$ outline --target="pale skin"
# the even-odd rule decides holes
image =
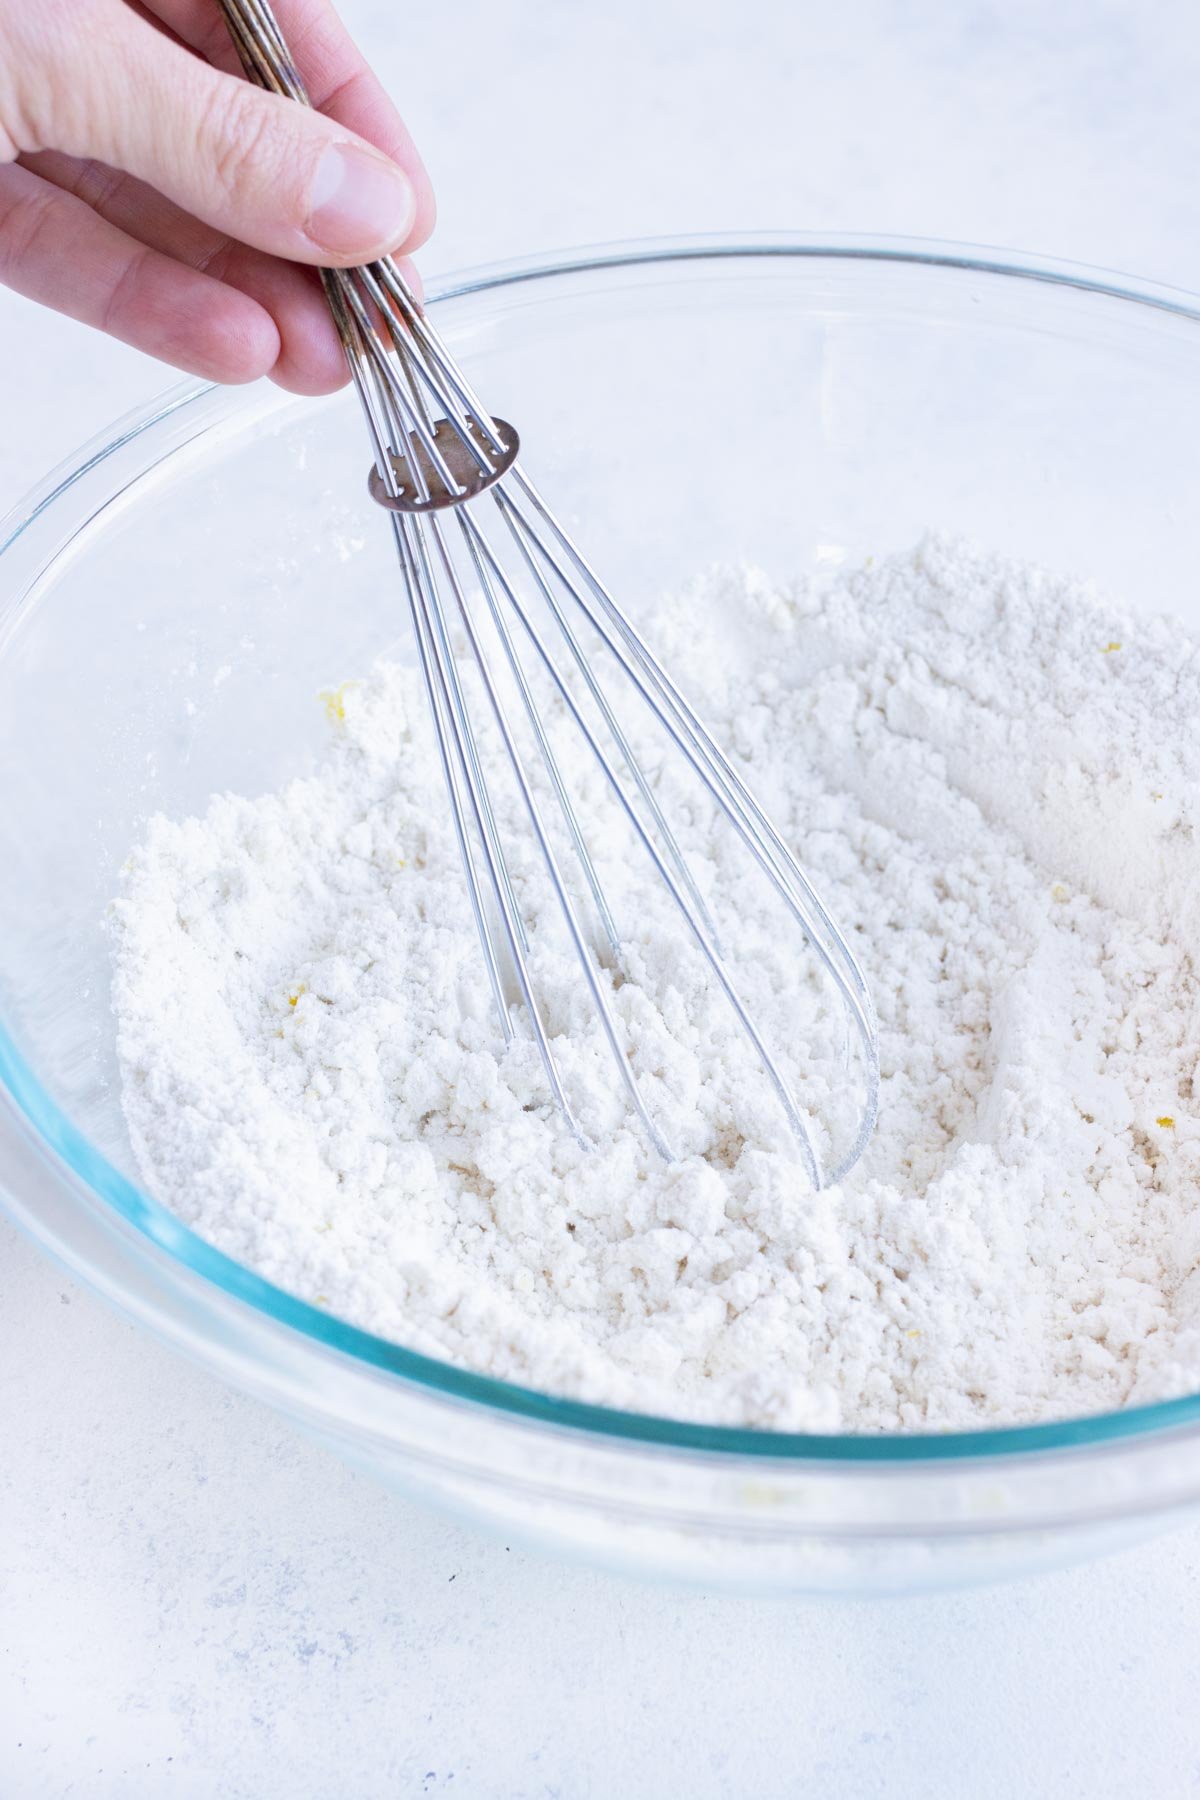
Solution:
[[[0,283],[196,375],[231,384],[268,376],[291,391],[316,395],[341,386],[347,372],[313,266],[351,266],[385,253],[407,254],[427,239],[435,219],[431,185],[403,123],[326,0],[275,0],[274,10],[317,112],[266,93],[244,80],[216,0],[0,0]]]

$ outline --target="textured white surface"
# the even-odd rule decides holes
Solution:
[[[1027,1796],[1178,1800],[1200,1793],[1200,1531],[1186,1531],[1096,1566],[993,1592],[879,1604],[786,1607],[659,1593],[511,1553],[388,1497],[130,1329],[60,1277],[5,1228],[0,1246],[0,1784],[5,1800],[144,1800],[163,1794],[207,1800],[368,1800],[428,1792],[480,1796],[784,1796]],[[552,244],[656,231],[761,226],[889,230],[972,238],[1105,263],[1200,289],[1194,171],[1200,164],[1200,23],[1187,0],[926,1],[852,0],[837,8],[613,0],[602,9],[465,0],[446,12],[357,0],[346,9],[407,109],[438,182],[444,223],[425,260],[429,270]],[[169,379],[157,366],[0,293],[0,506],[41,469]],[[480,148],[480,96],[510,123]]]
[[[339,720],[317,771],[266,796],[215,796],[199,817],[154,819],[127,859],[110,915],[123,1110],[146,1186],[214,1245],[285,1289],[374,1334],[510,1382],[619,1408],[790,1431],[951,1430],[1051,1419],[1192,1393],[1200,1382],[1199,1129],[1188,1103],[1200,1018],[1191,958],[1200,870],[1193,815],[1200,674],[1181,664],[1178,622],[1122,618],[1078,586],[944,537],[914,551],[790,592],[753,569],[724,571],[656,605],[653,642],[757,793],[859,954],[879,1012],[880,1110],[870,1146],[844,1179],[816,1192],[742,1030],[559,698],[541,687],[542,717],[623,944],[610,1018],[647,1106],[681,1160],[666,1164],[625,1100],[527,815],[481,702],[476,730],[545,1020],[566,1094],[589,1150],[548,1100],[545,1073],[528,1032],[502,1055],[418,671],[394,662],[340,688]],[[842,1060],[847,1019],[795,926],[716,806],[639,709],[625,718],[631,744],[715,916],[738,991],[811,1126],[826,1170],[854,1139],[862,1096]],[[573,856],[533,744],[526,763],[568,884]]]

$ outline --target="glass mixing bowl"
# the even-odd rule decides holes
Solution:
[[[298,401],[265,386],[236,392],[190,387],[125,421],[36,490],[0,530],[0,918],[0,1175],[12,1214],[66,1265],[143,1323],[379,1477],[512,1535],[660,1575],[771,1590],[892,1589],[998,1576],[1097,1552],[1200,1506],[1200,1398],[1030,1428],[933,1436],[799,1436],[699,1427],[568,1402],[466,1373],[366,1335],[279,1291],[207,1246],[139,1189],[119,1109],[102,914],[148,813],[197,810],[213,789],[266,790],[310,766],[325,729],[316,694],[405,640],[405,610],[388,530],[366,494],[367,442],[353,397]],[[916,243],[788,239],[650,243],[508,266],[442,283],[432,301],[439,325],[489,404],[519,425],[529,466],[636,617],[669,584],[715,560],[752,558],[781,575],[908,547],[932,524],[1094,579],[1135,606],[1176,610],[1200,627],[1200,302],[1168,290],[1010,256]]]

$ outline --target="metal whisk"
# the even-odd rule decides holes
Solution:
[[[602,974],[564,879],[489,662],[463,569],[471,572],[525,714],[602,928],[617,958],[622,946],[563,775],[538,708],[518,644],[527,643],[557,692],[744,1030],[780,1103],[815,1187],[840,1178],[858,1159],[870,1136],[877,1110],[879,1071],[875,1017],[867,985],[850,948],[779,834],[725,755],[518,465],[518,432],[483,408],[391,258],[361,268],[322,271],[322,280],[374,445],[369,492],[389,511],[464,873],[488,978],[506,1042],[516,1033],[502,970],[512,971],[554,1099],[581,1142],[531,978],[527,942],[454,649],[452,621],[458,620],[615,1064],[646,1132],[665,1159],[673,1153],[650,1113],[622,1043]],[[640,699],[681,751],[800,928],[846,1011],[845,1063],[856,1041],[863,1091],[852,1144],[827,1176],[795,1098],[737,991],[707,909],[656,796],[576,631],[582,624],[597,636]],[[260,85],[303,104],[310,104],[267,0],[220,0],[244,68]],[[486,507],[514,562],[507,570],[479,518]],[[588,694],[611,749],[584,716],[578,689]],[[558,631],[556,652],[534,620],[534,608]],[[449,536],[460,533],[458,561]]]

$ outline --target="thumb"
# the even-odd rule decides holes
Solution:
[[[121,0],[90,52],[83,43],[64,48],[70,97],[46,124],[49,141],[28,148],[51,148],[98,159],[143,180],[220,232],[268,253],[306,263],[350,266],[403,247],[417,216],[417,196],[407,171],[345,128],[313,110],[217,70],[149,25]]]

